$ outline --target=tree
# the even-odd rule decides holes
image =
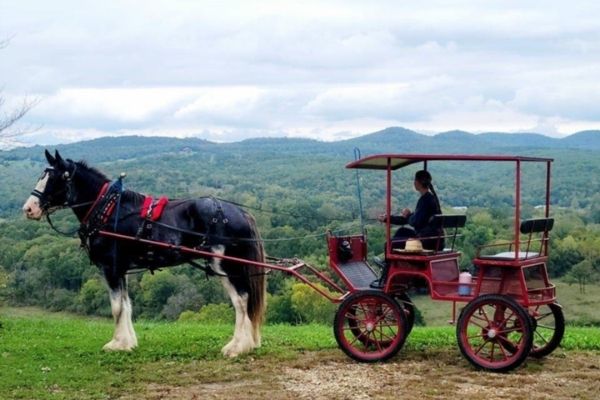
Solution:
[[[6,110],[6,100],[0,91],[0,143],[18,136],[24,133],[23,131],[11,129],[15,124],[18,121],[22,118],[38,103],[37,99],[32,100],[30,99],[23,99],[20,105],[13,109]],[[0,50],[8,46],[10,39],[5,39],[0,42]]]
[[[597,281],[597,275],[592,266],[592,263],[586,259],[573,266],[571,270],[567,273],[565,277],[565,281],[570,284],[574,283],[578,283],[580,292],[582,295],[586,292],[585,288],[587,283],[591,283]]]

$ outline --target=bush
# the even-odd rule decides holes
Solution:
[[[282,295],[269,296],[267,301],[268,305],[266,315],[266,321],[271,324],[284,323],[295,324],[299,323],[301,319],[297,312],[292,308],[291,291],[285,291]]]
[[[158,271],[153,274],[144,274],[140,282],[141,298],[143,305],[143,312],[144,316],[152,318],[161,315],[161,312],[168,299],[175,294],[178,288],[179,281],[177,276],[173,275],[169,270],[164,270],[162,271]]]
[[[185,322],[194,321],[198,321],[198,319],[199,313],[197,313],[193,311],[187,310],[188,311],[183,311],[179,316],[178,321]]]
[[[178,320],[187,322],[192,321],[221,324],[232,324],[235,320],[235,313],[233,308],[229,304],[223,303],[217,304],[208,304],[201,308],[199,312],[187,311],[182,312]]]
[[[292,309],[300,316],[302,323],[318,323],[331,324],[333,320],[336,306],[308,285],[302,283],[292,284],[292,293],[291,297]],[[317,284],[320,289],[332,295],[326,288],[321,285]]]
[[[188,283],[181,292],[175,294],[169,298],[161,313],[162,316],[169,320],[176,320],[182,312],[200,309],[204,303],[204,300],[201,294],[199,293],[197,288],[190,283]]]
[[[97,278],[92,278],[85,282],[78,296],[77,300],[79,311],[91,315],[110,316],[111,314],[109,298],[107,286]]]
[[[74,311],[76,307],[76,301],[77,295],[75,292],[60,288],[52,290],[48,297],[46,307],[53,311]]]

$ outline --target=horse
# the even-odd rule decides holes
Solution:
[[[132,321],[132,306],[127,290],[126,272],[141,268],[153,270],[159,268],[197,262],[197,256],[182,252],[173,247],[167,248],[153,246],[137,241],[124,241],[103,235],[99,231],[106,230],[131,237],[142,237],[148,240],[209,251],[212,256],[203,257],[210,271],[219,276],[235,310],[235,327],[233,337],[222,349],[223,356],[234,357],[259,347],[261,343],[260,329],[265,315],[266,277],[260,267],[226,260],[223,255],[263,263],[265,259],[263,244],[253,216],[235,204],[210,197],[168,200],[156,222],[139,213],[146,196],[129,190],[114,190],[116,180],[112,184],[105,175],[85,162],[62,158],[57,150],[53,157],[46,149],[45,156],[49,165],[43,172],[30,196],[22,208],[27,219],[38,220],[59,209],[70,208],[80,222],[79,235],[92,263],[102,271],[108,286],[112,313],[115,324],[114,336],[103,348],[109,351],[131,351],[138,344]]]

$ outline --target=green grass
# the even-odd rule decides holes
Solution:
[[[190,380],[217,381],[235,368],[248,369],[255,360],[266,360],[266,364],[277,365],[307,351],[322,351],[326,354],[338,353],[331,326],[314,325],[298,326],[266,326],[263,330],[263,347],[256,352],[233,360],[223,359],[219,350],[230,338],[233,327],[229,325],[210,325],[195,323],[162,323],[141,321],[134,323],[141,347],[130,353],[107,353],[100,348],[112,337],[113,323],[107,319],[87,318],[60,313],[50,313],[29,309],[0,309],[0,399],[59,399],[86,398],[97,399],[116,398],[124,394],[134,394],[151,383],[190,384]],[[455,327],[443,327],[415,328],[402,352],[412,352],[435,348],[456,351]],[[563,350],[600,351],[600,333],[598,329],[568,327],[563,344]],[[194,371],[193,376],[189,376],[190,369]]]

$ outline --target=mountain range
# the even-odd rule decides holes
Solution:
[[[561,149],[600,150],[600,131],[582,131],[563,138],[555,138],[533,133],[491,133],[474,134],[458,130],[439,133],[433,136],[425,135],[399,127],[392,127],[379,131],[350,139],[332,142],[324,142],[312,139],[290,138],[256,138],[230,143],[216,143],[197,138],[142,137],[138,136],[108,137],[51,147],[60,149],[75,157],[95,162],[130,158],[133,147],[138,156],[179,152],[206,152],[215,154],[256,152],[261,153],[289,154],[338,155],[346,158],[352,153],[354,148],[359,148],[363,155],[367,154],[387,152],[440,153],[477,153],[486,154],[497,153],[526,154],[542,150]],[[42,160],[44,146],[21,147],[8,151],[0,151],[0,160],[10,160],[23,159]]]

